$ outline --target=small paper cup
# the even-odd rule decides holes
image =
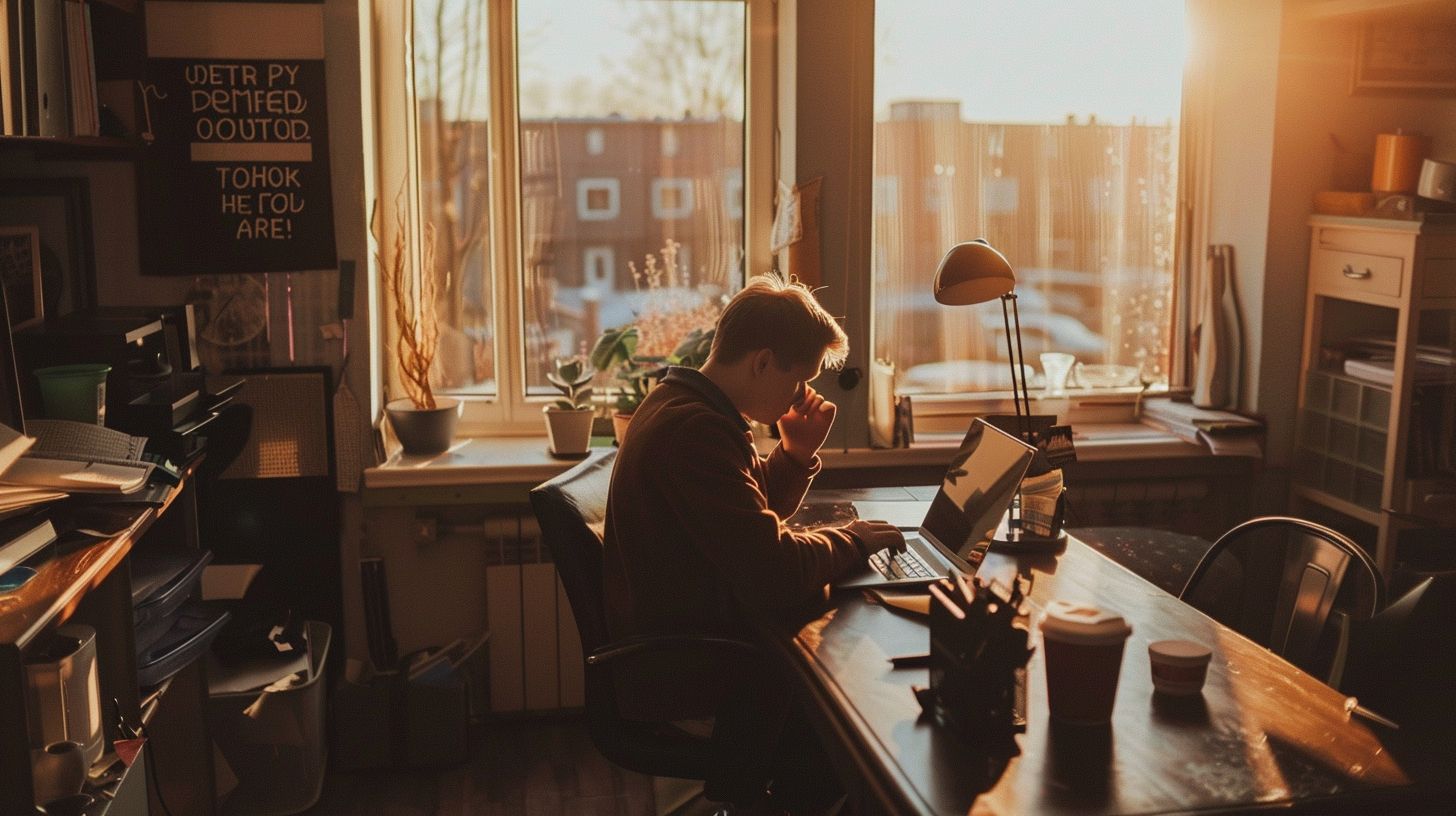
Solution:
[[[1176,696],[1190,696],[1200,693],[1206,679],[1207,669],[1211,659],[1211,651],[1208,647],[1187,640],[1166,640],[1149,643],[1149,654],[1152,680],[1156,692]]]

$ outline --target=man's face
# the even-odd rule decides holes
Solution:
[[[752,403],[744,413],[751,419],[764,424],[774,424],[794,406],[801,402],[806,392],[806,386],[822,372],[822,359],[811,364],[792,365],[787,369],[781,368],[770,352],[765,351],[766,357],[765,363],[755,366],[756,386]]]

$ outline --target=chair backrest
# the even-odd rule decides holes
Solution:
[[[570,603],[586,656],[609,644],[603,593],[603,538],[606,508],[616,451],[597,454],[530,491],[530,501]],[[614,764],[647,775],[705,779],[714,757],[709,741],[654,723],[630,720],[623,716],[617,697],[615,671],[612,661],[585,666],[585,711],[589,733],[596,748]]]
[[[596,454],[565,472],[531,490],[530,500],[541,530],[543,541],[550,551],[576,620],[584,652],[588,654],[608,642],[603,595],[603,533],[608,495],[616,454],[615,448],[602,454]]]
[[[1327,681],[1335,663],[1341,634],[1328,635],[1332,611],[1338,608],[1353,624],[1367,620],[1384,605],[1384,585],[1371,558],[1359,545],[1332,529],[1298,518],[1271,516],[1249,520],[1229,530],[1213,544],[1194,570],[1180,596],[1183,600],[1277,653],[1301,668]]]

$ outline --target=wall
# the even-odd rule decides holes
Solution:
[[[350,325],[351,362],[349,379],[362,408],[351,422],[336,422],[336,434],[351,433],[367,455],[372,392],[369,347],[372,293],[367,226],[366,181],[372,176],[364,158],[374,154],[364,127],[366,102],[361,93],[362,64],[367,57],[367,45],[360,40],[360,7],[369,0],[325,0],[325,42],[333,206],[338,258],[358,260],[354,311],[358,319]],[[165,305],[184,302],[193,279],[142,276],[138,248],[135,166],[131,161],[37,161],[21,151],[0,152],[0,177],[84,177],[90,180],[98,301],[101,305]],[[340,340],[324,338],[320,328],[337,321],[337,272],[329,271],[293,275],[295,359],[297,365],[332,365],[337,375],[342,349]],[[362,643],[357,576],[352,566],[358,562],[359,519],[355,500],[346,496],[341,549],[344,577],[346,631],[349,643]],[[271,342],[269,365],[289,365],[287,344],[288,314],[282,275],[274,274],[270,286]]]
[[[1272,164],[1267,184],[1267,249],[1262,257],[1262,308],[1249,319],[1257,328],[1261,354],[1255,365],[1254,406],[1270,418],[1270,463],[1287,466],[1293,443],[1295,414],[1294,385],[1297,380],[1302,338],[1309,244],[1308,220],[1315,191],[1339,189],[1334,181],[1341,152],[1362,156],[1355,174],[1367,183],[1376,135],[1404,128],[1432,136],[1433,156],[1456,160],[1456,98],[1349,94],[1360,16],[1320,16],[1321,3],[1286,3],[1280,40]],[[1241,261],[1258,263],[1261,258],[1243,253]]]

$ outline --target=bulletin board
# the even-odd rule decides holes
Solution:
[[[332,208],[324,51],[324,19],[322,3],[182,2],[146,2],[147,56],[145,78],[139,85],[138,120],[145,153],[139,169],[141,249],[144,275],[175,275],[311,271],[337,267]]]

